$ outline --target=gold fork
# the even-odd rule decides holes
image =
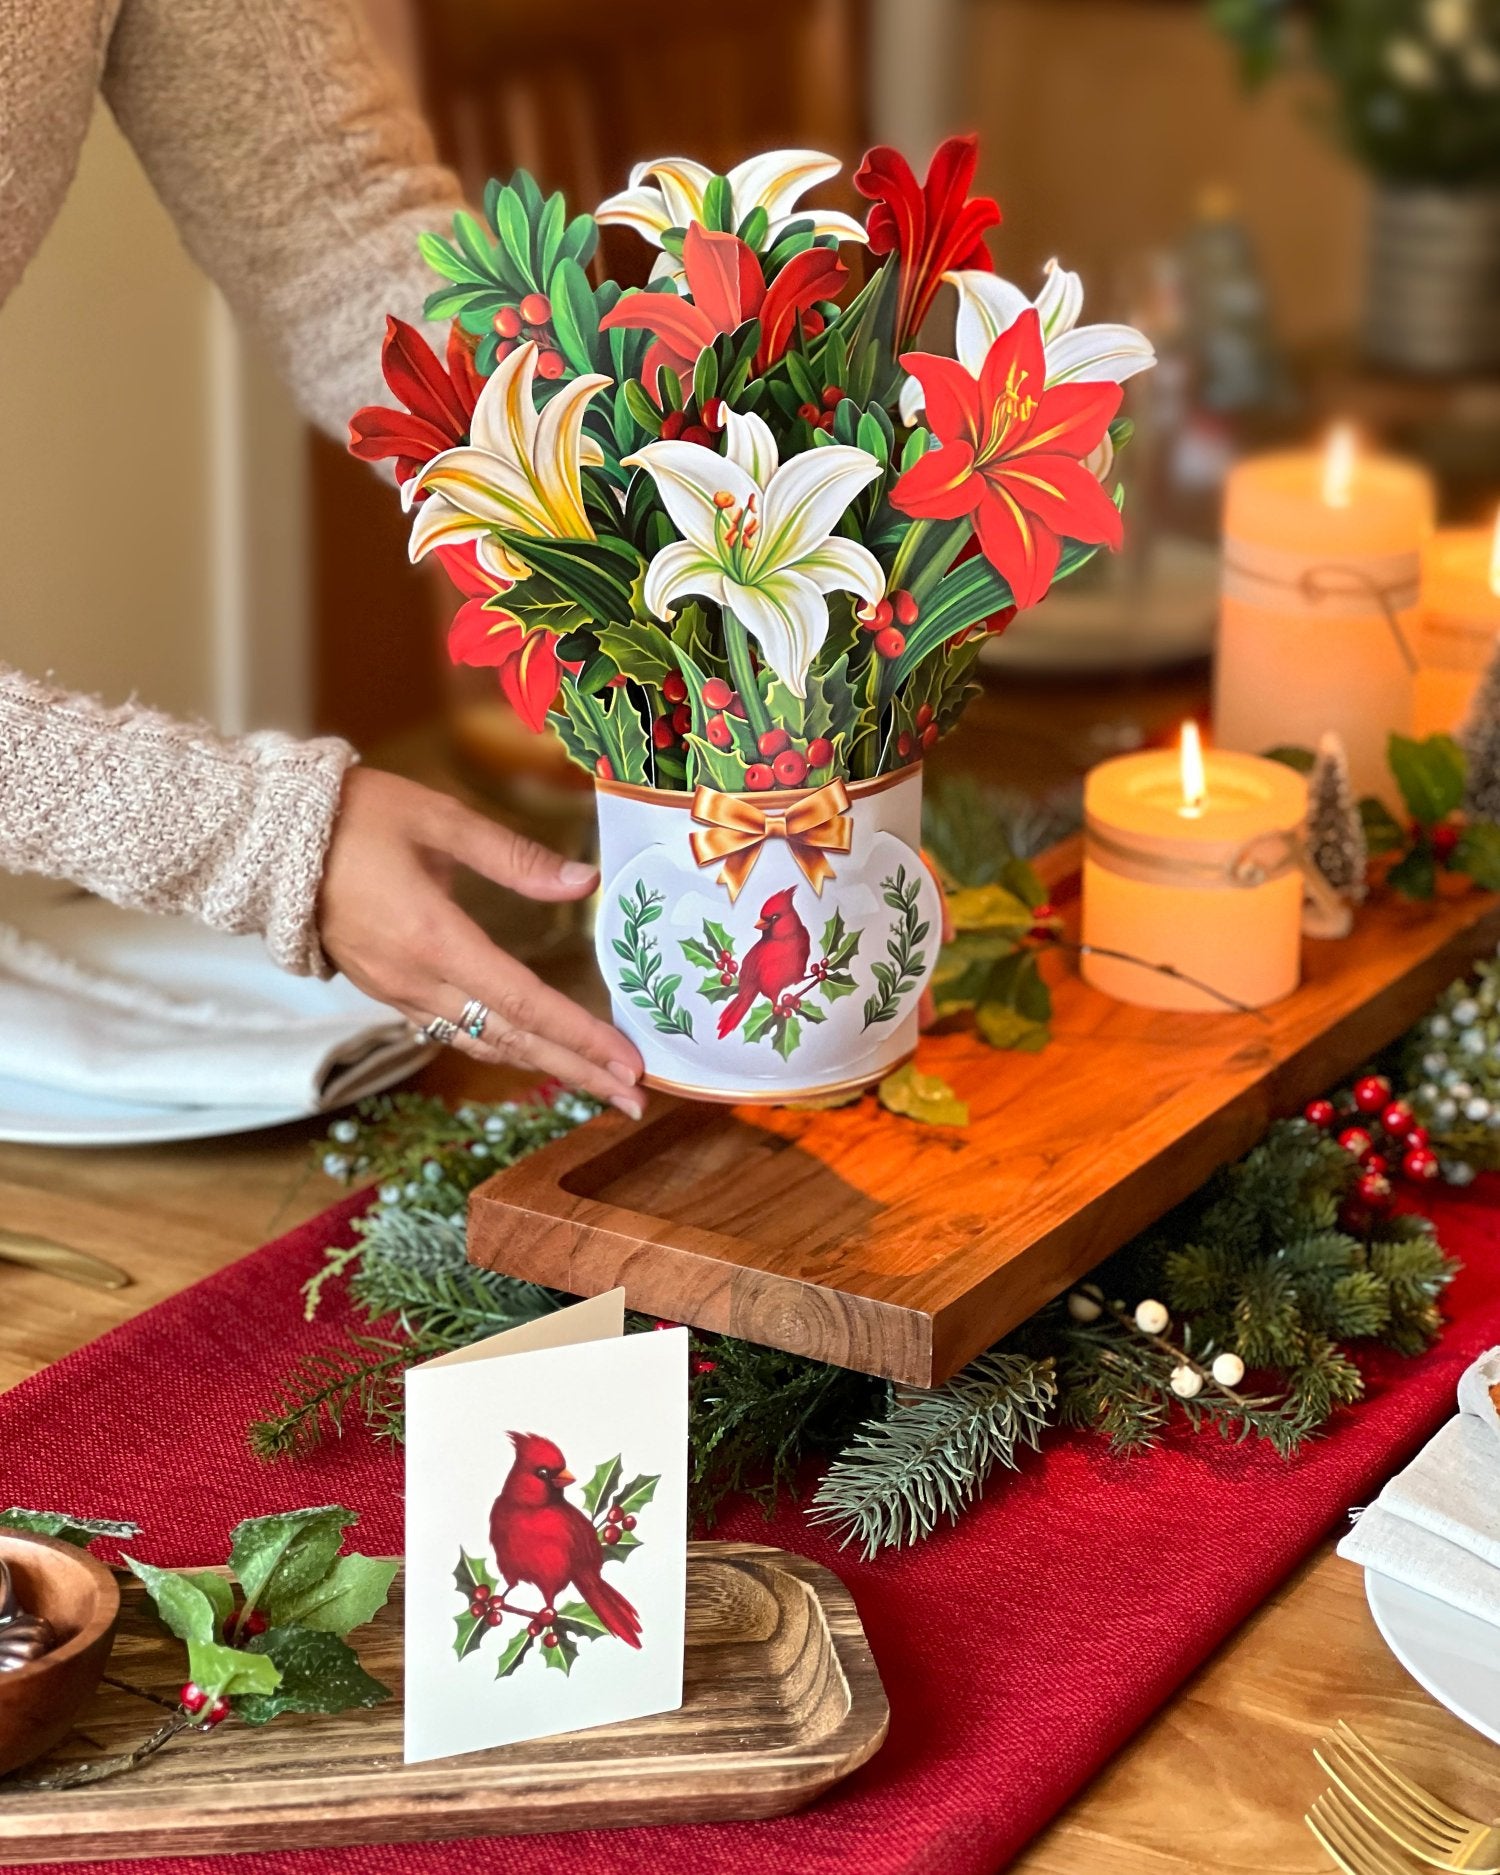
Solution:
[[[1327,1791],[1315,1801],[1304,1820],[1317,1841],[1344,1875],[1413,1875],[1413,1865],[1401,1855],[1334,1791]]]
[[[1500,1827],[1474,1819],[1448,1805],[1386,1764],[1347,1723],[1341,1721],[1313,1754],[1349,1803],[1404,1849],[1432,1867],[1472,1875],[1500,1875]]]

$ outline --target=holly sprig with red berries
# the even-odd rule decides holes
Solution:
[[[483,1556],[461,1551],[454,1573],[455,1587],[466,1602],[456,1621],[454,1652],[460,1661],[477,1654],[489,1633],[502,1629],[510,1618],[521,1623],[504,1640],[496,1666],[496,1679],[509,1678],[535,1649],[546,1666],[570,1675],[580,1644],[610,1633],[589,1604],[578,1599],[558,1606],[529,1607],[514,1602],[493,1576]],[[624,1477],[621,1456],[602,1462],[582,1489],[583,1507],[597,1534],[605,1562],[624,1562],[644,1541],[637,1533],[639,1515],[653,1499],[661,1474]]]
[[[1409,818],[1404,827],[1379,800],[1369,798],[1359,804],[1369,854],[1392,859],[1384,881],[1403,896],[1420,901],[1435,897],[1442,875],[1465,877],[1483,890],[1500,890],[1500,826],[1462,812],[1468,783],[1468,761],[1463,748],[1454,737],[1438,733],[1421,740],[1393,733],[1388,743],[1388,762]]]
[[[1361,1230],[1394,1209],[1397,1182],[1419,1187],[1439,1177],[1441,1168],[1427,1128],[1419,1124],[1411,1105],[1396,1097],[1389,1077],[1371,1072],[1356,1079],[1341,1105],[1328,1098],[1313,1099],[1303,1111],[1306,1121],[1332,1135],[1359,1167],[1358,1177],[1344,1201],[1339,1220],[1347,1228]]]
[[[245,1520],[232,1532],[227,1569],[167,1570],[124,1554],[124,1566],[142,1583],[163,1626],[185,1645],[187,1674],[175,1704],[143,1688],[124,1686],[168,1710],[170,1717],[131,1752],[71,1766],[32,1782],[28,1788],[62,1789],[93,1783],[135,1768],[185,1731],[213,1732],[230,1718],[257,1727],[285,1713],[325,1714],[377,1705],[390,1697],[389,1689],[365,1672],[346,1636],[373,1620],[385,1603],[400,1560],[342,1553],[345,1532],[357,1522],[357,1513],[332,1504]],[[137,1528],[50,1513],[11,1511],[1,1520],[23,1529],[55,1527],[59,1535],[80,1545]]]

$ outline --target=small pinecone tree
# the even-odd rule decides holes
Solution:
[[[1467,762],[1466,811],[1471,819],[1500,823],[1500,647],[1497,648],[1476,691],[1461,739]]]
[[[1363,902],[1367,888],[1368,851],[1360,814],[1353,796],[1345,750],[1339,737],[1331,732],[1323,737],[1309,778],[1306,840],[1310,860],[1330,887],[1352,904]]]

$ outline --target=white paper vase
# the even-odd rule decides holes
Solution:
[[[911,1055],[917,1042],[918,1000],[936,962],[941,932],[941,895],[920,856],[921,770],[919,765],[868,781],[761,793],[671,792],[606,781],[596,783],[603,885],[595,945],[617,1022],[642,1051],[648,1085],[707,1100],[779,1102],[863,1088]]]

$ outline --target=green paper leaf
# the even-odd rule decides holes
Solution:
[[[878,1099],[888,1111],[926,1124],[966,1126],[969,1120],[969,1108],[941,1078],[920,1073],[914,1064],[909,1063],[883,1078],[877,1090]]]
[[[391,1584],[400,1565],[398,1559],[379,1559],[356,1554],[339,1556],[322,1580],[291,1593],[274,1593],[264,1600],[265,1610],[274,1626],[294,1626],[341,1636],[369,1622],[386,1603]]]
[[[672,641],[656,626],[637,621],[627,626],[612,624],[605,626],[598,634],[599,648],[621,674],[640,682],[660,686],[678,667]]]
[[[1500,827],[1490,822],[1471,822],[1461,833],[1451,859],[1452,869],[1470,877],[1476,886],[1488,891],[1500,891]]]
[[[704,189],[702,204],[702,223],[708,229],[715,232],[730,233],[734,231],[734,210],[732,188],[726,176],[714,175]]]
[[[620,1456],[616,1456],[598,1466],[583,1490],[583,1507],[592,1519],[619,1483],[622,1469]]]
[[[229,1562],[247,1603],[256,1606],[300,1593],[321,1580],[331,1567],[343,1541],[343,1531],[358,1520],[356,1513],[344,1507],[333,1505],[245,1520],[232,1534]]]
[[[222,1631],[222,1622],[233,1607],[233,1591],[226,1579],[203,1572],[172,1571],[143,1563],[127,1555],[122,1559],[134,1575],[144,1584],[162,1622],[178,1639],[190,1643],[213,1643]]]
[[[235,1648],[209,1641],[190,1640],[187,1645],[189,1676],[211,1700],[217,1696],[268,1695],[276,1691],[281,1674],[274,1662],[262,1652]]]
[[[1428,847],[1415,847],[1388,873],[1387,882],[1392,889],[1411,899],[1422,901],[1432,899],[1436,890],[1436,868],[1434,856]]]
[[[1378,798],[1366,797],[1359,802],[1359,812],[1368,852],[1373,856],[1403,849],[1407,843],[1407,832]]]
[[[140,1534],[140,1526],[130,1522],[83,1518],[60,1512],[28,1510],[16,1505],[0,1513],[0,1526],[31,1534],[51,1537],[78,1547],[84,1547],[97,1538],[130,1539]]]
[[[272,1690],[248,1689],[235,1699],[235,1714],[250,1725],[264,1724],[284,1712],[324,1714],[372,1707],[392,1697],[389,1690],[364,1670],[352,1648],[336,1634],[294,1626],[275,1626],[250,1640],[247,1651],[272,1662],[280,1677]]]
[[[947,895],[948,911],[955,930],[960,933],[996,931],[1024,933],[1036,923],[1031,906],[1003,885],[993,885],[961,888]]]
[[[551,274],[548,296],[552,307],[552,323],[563,355],[574,371],[582,376],[598,370],[598,322],[593,291],[581,266],[574,260],[562,259]]]
[[[1020,1010],[1003,1003],[988,1002],[978,1004],[975,1011],[976,1026],[986,1041],[996,1049],[1035,1053],[1045,1048],[1051,1036],[1047,1025],[1024,1015]]]
[[[1392,733],[1388,745],[1388,761],[1411,816],[1426,827],[1442,822],[1461,805],[1464,792],[1466,766],[1464,756],[1455,739],[1447,735],[1433,735],[1422,741]]]

